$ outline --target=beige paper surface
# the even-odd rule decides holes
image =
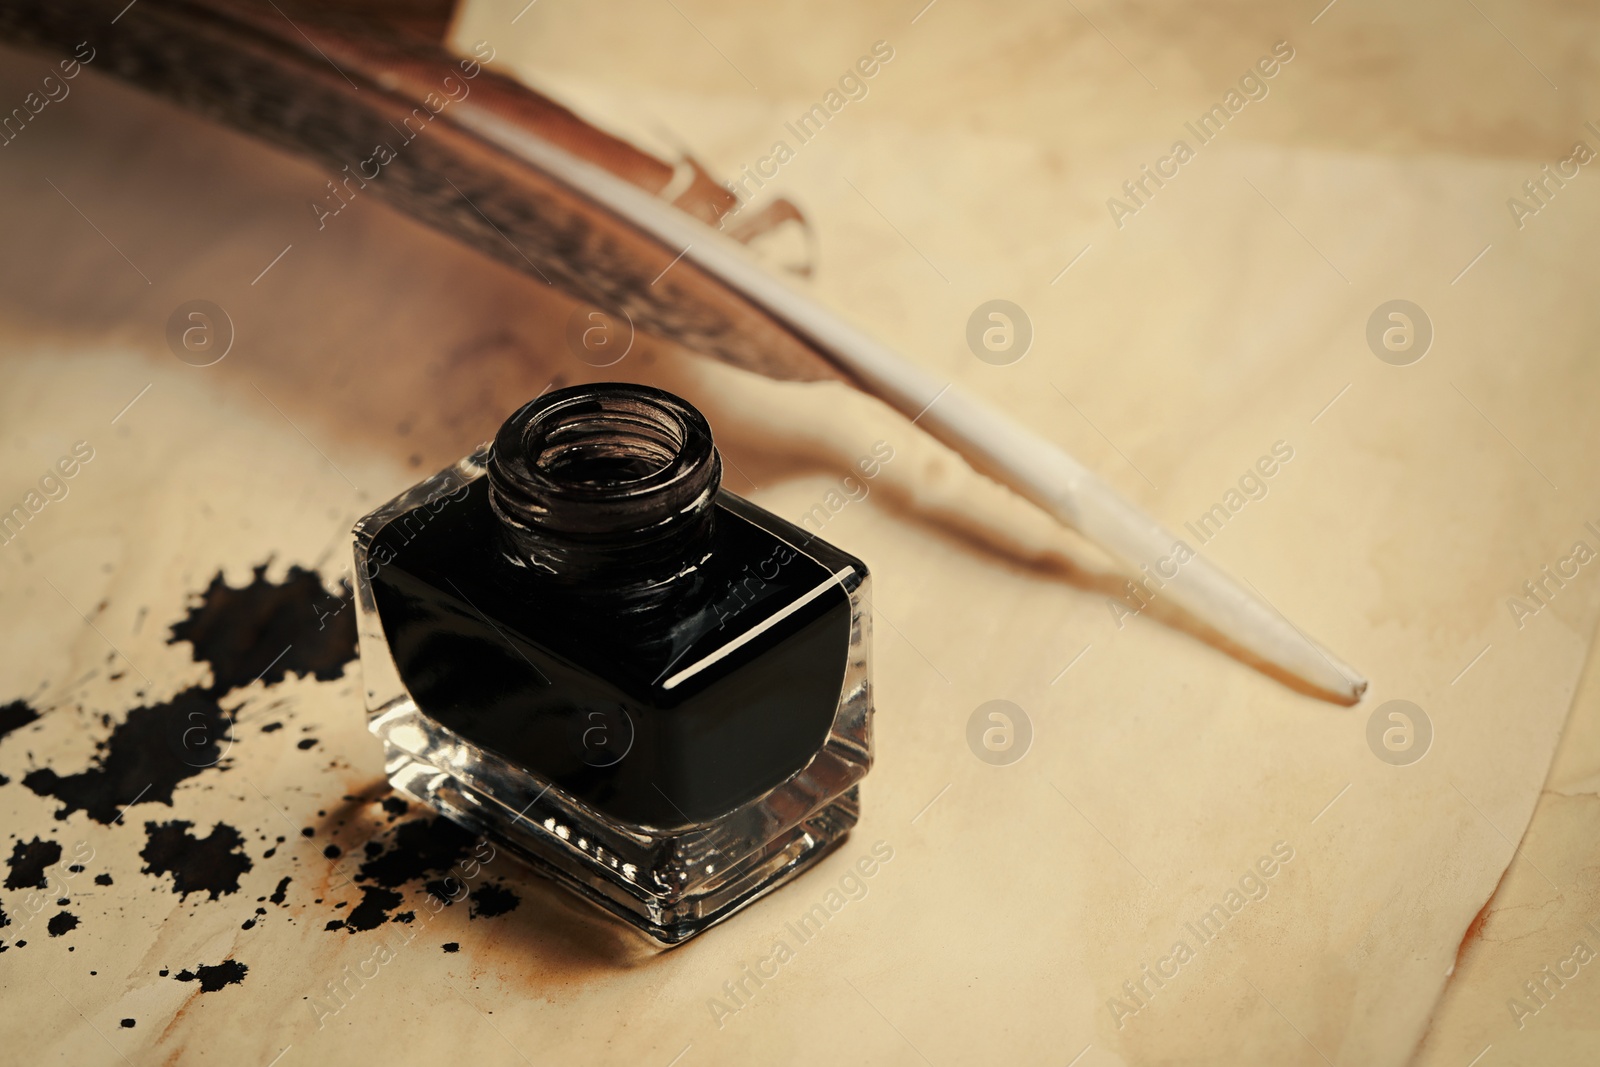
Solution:
[[[565,303],[380,208],[359,203],[320,232],[306,206],[326,176],[92,78],[5,160],[6,495],[16,500],[73,440],[94,440],[96,460],[2,552],[9,625],[0,691],[49,710],[0,744],[8,829],[91,846],[113,887],[70,892],[79,929],[49,937],[50,907],[5,938],[6,1041],[37,1056],[257,1060],[405,1055],[564,1062],[1183,1063],[1406,1063],[1422,1040],[1463,936],[1505,871],[1535,805],[1595,627],[1590,566],[1519,629],[1505,602],[1600,523],[1593,455],[1592,270],[1585,240],[1600,213],[1582,175],[1517,231],[1504,202],[1582,134],[1583,70],[1540,52],[1560,97],[1477,14],[1434,9],[1389,26],[1357,7],[1270,17],[1239,9],[1181,24],[1115,7],[984,12],[944,0],[924,13],[844,10],[758,19],[708,6],[629,10],[630,42],[608,33],[619,15],[545,5],[469,13],[457,38],[499,40],[580,109],[680,140],[720,171],[736,172],[881,38],[896,56],[780,178],[817,227],[819,295],[915,360],[984,393],[1073,451],[1174,527],[1200,518],[1281,442],[1294,453],[1202,549],[1370,675],[1372,692],[1353,710],[1301,697],[1146,613],[1118,627],[1100,555],[875,404],[835,385],[776,385],[643,341],[623,375],[676,389],[707,410],[732,467],[729,486],[794,519],[827,502],[825,533],[874,567],[878,752],[861,825],[836,858],[682,950],[652,958],[507,861],[490,873],[522,902],[495,919],[444,911],[329,1016],[310,999],[413,929],[323,930],[359,900],[321,850],[388,840],[377,745],[361,728],[359,672],[241,691],[231,761],[105,827],[17,785],[30,768],[81,769],[140,688],[163,699],[206,673],[165,631],[220,568],[236,586],[267,559],[340,573],[353,517],[468,449],[546,383],[598,376],[564,349]],[[237,825],[254,861],[236,894],[180,900],[142,858],[146,819]],[[1103,203],[1281,39],[1296,58],[1120,230]],[[172,308],[197,296],[222,303],[238,325],[237,349],[211,369],[174,361],[161,334]],[[971,310],[997,296],[1024,307],[1036,330],[1027,358],[1003,368],[976,360],[964,338]],[[1405,368],[1379,362],[1363,336],[1372,309],[1398,297],[1423,306],[1437,333],[1427,357]],[[1426,758],[1397,768],[1368,749],[1367,716],[1391,698],[1422,706],[1436,731]],[[1014,700],[1033,726],[1027,757],[997,768],[968,750],[968,718],[990,699]],[[804,945],[787,929],[880,840],[895,856]],[[158,974],[230,959],[249,964],[243,982],[209,992]],[[794,955],[742,1005],[725,991],[782,939]],[[1185,962],[1143,1005],[1123,991],[1183,941]],[[842,479],[879,439],[896,453],[864,498]],[[1205,942],[1189,928],[1220,903],[1220,933]],[[1501,27],[1561,37],[1551,15]],[[292,876],[284,905],[255,903]]]
[[[1600,810],[1600,677],[1591,657],[1552,768],[1514,862],[1463,943],[1456,970],[1437,1007],[1415,1062],[1420,1065],[1463,1063],[1482,1054],[1482,1062],[1577,1064],[1593,1061],[1600,1034],[1600,1022],[1595,1009],[1593,952],[1600,944],[1600,871],[1593,860]]]

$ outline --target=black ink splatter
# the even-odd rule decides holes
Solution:
[[[134,1028],[136,1025],[136,1020],[132,1018],[123,1018],[120,1024],[123,1028]]]
[[[281,584],[266,580],[267,563],[255,567],[253,581],[240,589],[229,586],[220,570],[185,619],[171,626],[171,642],[188,641],[195,659],[211,665],[214,689],[221,692],[260,681],[269,686],[283,681],[290,673],[326,681],[338,679],[357,652],[355,620],[348,583],[343,583],[340,596],[328,594],[318,573],[292,565]]]
[[[172,976],[179,981],[186,982],[199,981],[201,993],[206,993],[220,991],[224,986],[241,984],[248,971],[248,965],[229,959],[218,964],[197,966],[193,971],[185,969]]]
[[[179,783],[219,764],[231,739],[231,718],[218,702],[226,692],[257,680],[273,686],[292,673],[324,680],[337,679],[356,654],[355,626],[347,582],[338,596],[328,594],[317,573],[295,566],[280,584],[266,580],[264,563],[254,569],[252,583],[237,589],[227,584],[220,570],[185,618],[172,626],[169,643],[189,642],[195,660],[211,665],[212,685],[189,687],[166,703],[135,708],[99,747],[93,765],[80,772],[63,776],[50,767],[31,771],[22,782],[36,793],[63,801],[55,817],[63,820],[79,809],[101,824],[114,824],[123,808],[136,802],[172,804],[173,791]],[[0,707],[0,736],[36,720],[39,713],[19,699]]]
[[[283,724],[282,722],[272,722],[261,727],[261,733],[272,733],[282,728]]]
[[[337,859],[342,855],[342,851],[337,844],[331,843],[324,847],[323,854],[327,859]]]
[[[401,824],[395,829],[392,848],[361,864],[356,881],[370,881],[387,888],[396,888],[408,882],[420,880],[430,875],[446,871],[466,859],[476,839],[472,833],[443,817],[423,817]]]
[[[424,886],[425,892],[437,899],[445,906],[449,906],[462,898],[463,884],[454,877],[449,877],[443,879],[429,880]]]
[[[470,899],[469,918],[491,918],[510,912],[520,904],[520,897],[510,890],[500,885],[492,883],[484,883],[471,892]]]
[[[40,717],[38,711],[31,707],[26,701],[18,699],[4,705],[0,705],[0,739],[21,728],[35,721]]]
[[[113,884],[112,876],[108,873],[101,873],[96,875],[94,880],[97,885],[109,886]]]
[[[78,918],[70,913],[63,911],[52,917],[47,924],[48,935],[52,937],[59,937],[75,929],[79,924]]]
[[[422,817],[400,824],[394,831],[391,845],[386,850],[380,842],[368,841],[363,848],[365,858],[353,880],[361,883],[362,898],[346,919],[327,922],[325,930],[369,931],[388,921],[414,921],[414,912],[394,913],[405,901],[400,887],[448,872],[460,864],[469,863],[476,837],[468,831],[443,817]],[[464,885],[456,876],[426,880],[424,889],[448,900],[464,896]],[[504,903],[497,897],[487,901],[491,909]]]
[[[407,814],[409,810],[409,805],[403,798],[396,796],[388,796],[381,803],[382,808],[389,814],[391,822]]]
[[[193,825],[190,821],[178,820],[162,824],[146,822],[147,843],[140,855],[148,864],[142,872],[157,875],[172,873],[175,891],[186,898],[189,893],[208,892],[211,899],[239,891],[239,876],[251,869],[251,861],[243,851],[244,841],[237,829],[219,822],[207,837],[198,839],[188,832]]]
[[[279,882],[269,899],[272,904],[283,906],[286,896],[286,890],[291,881],[291,877],[285,876]]]
[[[171,804],[177,785],[218,763],[230,738],[231,720],[211,691],[190,687],[163,704],[134,708],[98,748],[93,766],[65,777],[46,767],[26,774],[22,783],[39,795],[53,797],[64,803],[55,816],[64,821],[72,812],[82,810],[99,823],[110,825],[120,817],[123,808],[136,802]]]
[[[459,952],[459,943],[453,942],[448,943],[444,943],[441,947],[444,952],[449,953],[455,953]]]
[[[16,841],[9,861],[9,872],[4,884],[6,889],[47,888],[48,882],[45,873],[46,868],[59,861],[62,854],[61,846],[57,842],[36,837],[30,842]]]
[[[340,925],[352,932],[364,931],[374,929],[389,919],[389,913],[404,902],[404,896],[397,891],[373,886],[363,886],[362,890],[363,900],[351,911],[347,919]]]

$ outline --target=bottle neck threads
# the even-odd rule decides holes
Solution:
[[[722,466],[706,419],[689,403],[665,391],[633,384],[601,383],[570,387],[545,394],[514,413],[498,430],[487,466],[491,506],[504,525],[510,554],[563,584],[600,590],[645,591],[660,587],[697,566],[710,551]]]

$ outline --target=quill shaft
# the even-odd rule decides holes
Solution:
[[[461,123],[494,143],[567,180],[631,219],[702,269],[742,293],[801,336],[861,385],[966,458],[975,468],[1001,482],[1136,569],[1170,556],[1179,538],[1132,505],[1062,449],[953,384],[942,382],[754,265],[742,250],[638,190],[489,114],[465,108]],[[1163,595],[1251,656],[1346,704],[1357,702],[1368,684],[1361,675],[1300,631],[1289,620],[1198,554],[1163,588]]]

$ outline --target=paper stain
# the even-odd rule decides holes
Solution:
[[[394,828],[388,846],[376,838],[365,843],[365,857],[353,879],[360,884],[362,899],[345,918],[328,921],[324,928],[329,931],[363,932],[373,930],[385,922],[409,922],[415,913],[398,911],[407,901],[402,887],[421,882],[421,890],[449,903],[461,898],[463,885],[473,880],[465,876],[482,868],[475,858],[480,838],[442,816],[425,816],[405,821]],[[522,898],[499,884],[482,882],[468,893],[470,919],[495,917],[515,910]],[[393,817],[397,810],[390,797],[382,806]]]
[[[157,876],[171,874],[173,881],[173,891],[186,899],[190,893],[207,892],[211,900],[239,891],[239,877],[252,869],[252,863],[244,851],[244,839],[238,830],[225,823],[217,823],[205,838],[197,838],[190,831],[194,824],[183,819],[165,823],[146,822],[147,843],[139,855],[147,862],[141,872]]]
[[[513,911],[520,903],[520,897],[508,888],[496,883],[484,883],[470,893],[469,919],[494,917]]]
[[[38,720],[40,716],[37,710],[31,707],[26,700],[17,699],[0,706],[0,739],[21,728]]]
[[[281,583],[266,579],[267,562],[254,567],[252,581],[239,589],[229,585],[220,570],[184,619],[172,625],[170,643],[188,642],[195,660],[211,666],[214,692],[221,693],[259,681],[269,687],[293,674],[323,681],[337,680],[357,654],[355,619],[348,582],[342,585],[338,596],[328,594],[319,573],[292,565]]]
[[[54,840],[44,840],[36,836],[30,842],[16,841],[11,856],[8,861],[9,871],[4,884],[6,889],[47,888],[48,882],[44,870],[59,861],[62,854],[62,847]]]
[[[215,965],[201,965],[192,970],[184,969],[172,977],[179,982],[199,982],[199,991],[204,994],[219,991],[228,985],[240,985],[249,971],[248,965],[229,958]]]
[[[48,766],[29,772],[21,781],[38,796],[56,798],[62,805],[54,816],[64,822],[73,812],[82,811],[95,821],[107,825],[115,823],[131,805],[157,803],[172,806],[174,792],[181,783],[219,765],[223,760],[223,744],[231,744],[231,715],[219,705],[217,692],[197,687],[183,690],[167,702],[133,708],[98,746],[90,767],[64,776]]]

